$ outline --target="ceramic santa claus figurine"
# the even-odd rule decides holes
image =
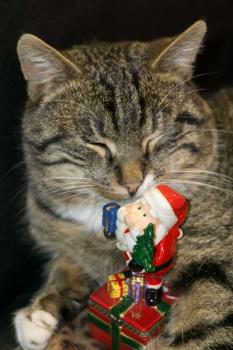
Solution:
[[[146,286],[147,286],[145,297],[148,305],[155,305],[159,302],[159,297],[162,285],[162,277],[171,269],[174,264],[177,242],[182,236],[182,232],[180,226],[184,220],[187,210],[187,201],[182,195],[165,185],[160,185],[151,188],[145,192],[141,198],[136,201],[119,208],[117,215],[116,227],[117,247],[122,251],[128,267],[134,272],[139,272],[144,274]],[[153,226],[153,238],[149,237],[148,239],[152,239],[152,244],[153,248],[151,258],[151,264],[143,264],[144,260],[135,259],[138,248],[139,241],[138,238],[143,235],[147,234],[146,229]],[[147,240],[144,248],[150,246]]]

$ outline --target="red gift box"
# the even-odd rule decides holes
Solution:
[[[96,291],[90,296],[89,311],[89,327],[91,336],[103,344],[109,349],[116,350],[121,350],[138,349],[148,344],[161,330],[166,316],[171,306],[177,298],[165,287],[162,294],[161,300],[158,306],[154,307],[150,307],[146,304],[144,299],[139,301],[138,303],[134,303],[133,299],[129,296],[119,299],[111,299],[107,290],[107,284],[105,284]]]

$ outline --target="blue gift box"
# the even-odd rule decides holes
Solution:
[[[116,227],[117,212],[120,207],[119,205],[113,202],[111,203],[109,203],[103,207],[102,226],[103,224],[104,229],[104,233],[105,235],[108,239],[112,239],[116,237],[115,235]]]

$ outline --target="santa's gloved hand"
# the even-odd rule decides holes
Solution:
[[[141,272],[143,269],[143,267],[136,263],[134,259],[133,259],[129,262],[128,266],[131,271],[136,272]]]

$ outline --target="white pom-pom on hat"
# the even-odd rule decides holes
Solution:
[[[158,219],[167,229],[171,229],[177,222],[181,223],[182,222],[187,210],[187,204],[185,198],[180,194],[167,186],[163,185],[156,186],[158,187],[153,187],[148,190],[143,194],[143,198],[150,208],[150,212],[152,216]]]

